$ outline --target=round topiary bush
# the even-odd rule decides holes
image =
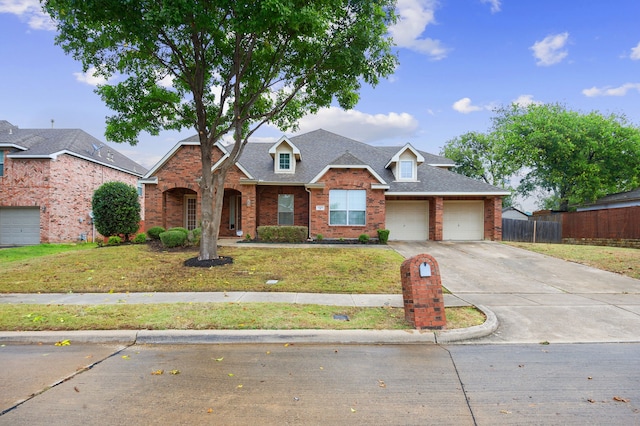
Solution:
[[[361,234],[358,238],[359,242],[363,244],[367,244],[368,243],[370,238],[368,234]]]

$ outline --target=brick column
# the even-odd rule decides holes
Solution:
[[[434,197],[429,203],[429,239],[433,241],[441,241],[443,238],[443,197]]]
[[[446,320],[439,268],[435,259],[427,254],[421,254],[404,261],[401,266],[401,277],[405,315],[405,319],[418,329],[441,329],[446,326]]]

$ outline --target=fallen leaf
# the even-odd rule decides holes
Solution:
[[[219,358],[216,358],[215,361],[220,362],[225,358],[223,357]]]
[[[539,343],[542,345],[547,345],[551,344],[547,341],[543,341]]]
[[[596,401],[590,398],[586,400],[591,403],[595,403]]]
[[[318,367],[321,369],[319,370],[324,370],[324,367],[322,366]]]
[[[180,371],[176,369],[172,370],[170,372],[171,375],[176,375],[180,374]]]
[[[122,359],[127,360],[131,359],[130,358],[128,355],[124,355],[123,354]]]
[[[242,386],[244,385],[240,384],[236,386],[238,387],[236,388],[240,388],[239,389],[244,387]]]
[[[67,339],[65,340],[59,341],[55,343],[55,346],[68,346],[72,343],[69,342],[71,341]]]
[[[289,343],[287,343],[283,345],[285,346],[283,347],[288,347],[289,345]]]
[[[521,364],[517,366],[520,368],[523,368],[524,366],[525,365]]]
[[[270,351],[266,351],[267,356],[268,355],[272,353]]]
[[[382,380],[378,380],[378,383],[379,387],[384,388],[386,388],[386,385],[384,381]]]
[[[506,410],[500,410],[500,413],[505,414],[511,414],[511,412]]]
[[[207,413],[213,413],[213,409],[211,408],[210,407],[207,411]]]
[[[587,378],[588,380],[592,380],[592,376],[588,376]]]
[[[154,371],[150,374],[155,375],[162,375],[164,372],[164,370],[160,369],[155,371]]]
[[[74,390],[79,393],[80,392],[78,388],[76,387],[74,387]]]
[[[631,400],[627,399],[618,396],[614,396],[613,399],[615,401],[627,403]]]
[[[352,408],[351,407],[351,412],[354,413],[356,413],[356,409]]]
[[[229,378],[230,377],[233,377],[235,375],[232,373],[228,373]]]

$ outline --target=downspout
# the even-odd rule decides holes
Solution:
[[[311,239],[311,216],[312,212],[311,199],[311,192],[305,185],[305,191],[309,194],[308,197],[309,210],[308,219],[308,239]]]

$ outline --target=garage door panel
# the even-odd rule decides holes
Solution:
[[[445,201],[443,204],[443,240],[484,240],[484,203],[481,201]]]
[[[0,245],[31,245],[40,243],[40,208],[6,208],[0,208]]]
[[[386,226],[390,231],[389,240],[413,241],[423,241],[428,240],[428,201],[386,201]]]

